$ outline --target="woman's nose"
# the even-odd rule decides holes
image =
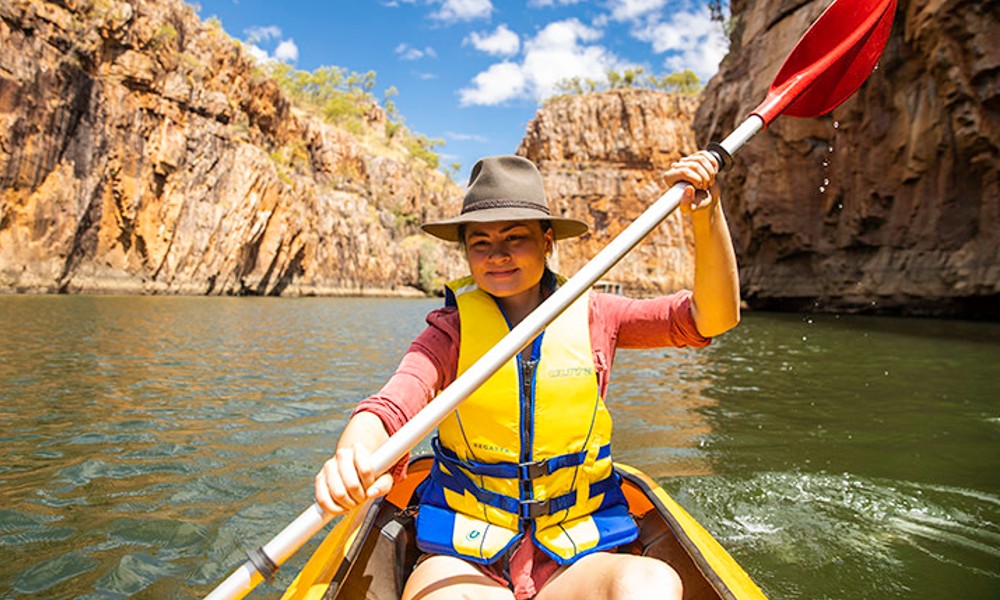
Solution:
[[[491,261],[496,262],[500,262],[504,261],[508,259],[510,255],[505,246],[501,244],[491,247],[488,258]]]

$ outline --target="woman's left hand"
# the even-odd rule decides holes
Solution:
[[[712,154],[706,151],[702,151],[686,156],[673,163],[669,169],[662,175],[665,183],[669,188],[681,181],[690,183],[691,187],[685,190],[681,203],[681,208],[684,213],[689,214],[710,208],[714,208],[719,202],[720,194],[716,178],[719,168],[715,158]]]

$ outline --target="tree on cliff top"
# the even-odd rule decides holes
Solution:
[[[315,111],[328,122],[340,125],[356,135],[365,134],[366,124],[373,109],[384,111],[386,119],[381,133],[387,141],[398,140],[409,153],[432,168],[438,168],[440,156],[434,151],[445,142],[412,132],[406,127],[391,98],[398,94],[394,86],[386,90],[382,107],[372,92],[376,81],[376,74],[373,70],[363,74],[348,71],[338,66],[322,66],[311,72],[296,70],[286,63],[270,60],[260,65],[262,72],[275,80],[282,89],[297,104]]]
[[[588,78],[584,79],[577,77],[563,79],[556,84],[556,90],[562,95],[577,95],[615,89],[637,88],[661,90],[686,95],[697,95],[704,87],[696,74],[692,70],[687,69],[659,76],[652,74],[643,77],[644,68],[638,67],[634,69],[626,69],[621,73],[610,69],[606,72],[604,81],[599,81]]]

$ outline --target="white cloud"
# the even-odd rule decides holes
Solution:
[[[506,24],[501,24],[494,32],[487,34],[481,34],[477,32],[471,33],[462,43],[470,43],[478,50],[494,56],[511,56],[517,54],[520,48],[520,40],[517,34],[507,28]]]
[[[654,52],[659,54],[671,53],[664,61],[664,66],[671,70],[692,69],[703,81],[717,72],[718,66],[728,49],[728,42],[718,22],[712,20],[707,8],[697,13],[683,12],[673,14],[669,22],[660,22],[654,19],[634,32],[639,40],[650,43]]]
[[[440,9],[431,15],[433,18],[447,22],[468,21],[479,19],[487,19],[491,16],[493,9],[491,0],[443,0],[442,4]]]
[[[250,55],[258,62],[266,62],[270,60],[270,56],[266,51],[255,45],[247,42],[245,48]]]
[[[282,33],[280,28],[272,25],[273,26],[257,26],[246,29],[243,33],[247,36],[246,40],[248,43],[255,44],[273,39],[280,38]]]
[[[284,62],[296,62],[298,58],[298,50],[297,46],[293,40],[289,38],[280,42],[276,48],[274,54],[275,59]]]
[[[520,65],[506,61],[491,66],[486,70],[476,75],[473,80],[473,87],[460,90],[460,102],[462,106],[475,105],[484,105],[493,106],[523,95],[526,89],[527,81]]]
[[[299,51],[293,39],[281,39],[283,33],[279,27],[272,25],[270,26],[256,26],[244,30],[246,49],[251,56],[258,62],[278,61],[287,62],[295,62],[298,58]],[[273,55],[261,46],[268,45],[274,40],[278,40]]]
[[[616,56],[600,45],[584,45],[583,43],[596,41],[603,33],[580,23],[576,18],[549,24],[536,37],[525,44],[525,56],[523,66],[527,79],[531,82],[536,99],[540,100],[553,94],[557,83],[561,80],[576,77],[603,80],[608,69],[617,68],[623,66]]]
[[[488,143],[490,139],[482,135],[472,134],[468,134],[448,131],[450,132],[446,132],[446,136],[455,141],[470,141],[480,143]]]
[[[404,43],[400,43],[395,49],[395,53],[403,60],[418,60],[427,57],[433,58],[437,56],[433,48],[429,47],[426,47],[422,49],[412,47]]]
[[[578,4],[584,0],[529,0],[528,6],[532,8],[542,8],[558,6],[566,6]]]
[[[610,0],[608,7],[611,11],[610,16],[613,20],[620,21],[627,21],[634,20],[644,15],[660,10],[665,4],[667,0]]]
[[[565,79],[575,77],[603,80],[608,69],[619,70],[630,65],[624,63],[604,47],[590,43],[601,38],[603,32],[582,24],[577,18],[550,23],[533,38],[525,42],[523,60],[520,64],[509,61],[495,64],[475,77],[471,87],[460,91],[461,105],[496,105],[513,99],[531,97],[539,101],[553,94],[558,82]]]

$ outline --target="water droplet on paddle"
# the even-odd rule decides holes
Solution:
[[[835,129],[839,129],[840,124],[839,121],[835,121],[833,122],[833,126]]]
[[[826,189],[826,187],[825,186],[821,186],[818,188],[820,193],[825,193]]]
[[[834,151],[834,149],[832,145],[830,146],[828,146],[828,153],[833,153]]]
[[[878,70],[880,65],[877,63],[876,63],[873,68],[873,72]]]
[[[825,168],[829,167],[830,163],[831,162],[827,159],[823,159],[822,164],[823,167]]]
[[[830,182],[831,181],[827,178],[824,178],[823,183],[824,186],[829,186]]]

